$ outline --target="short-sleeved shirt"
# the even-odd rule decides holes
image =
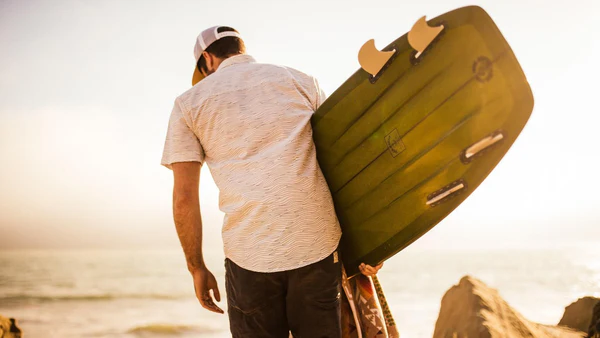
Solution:
[[[255,272],[278,272],[302,267],[324,259],[337,248],[341,234],[330,191],[318,164],[310,120],[312,115],[325,98],[315,78],[288,67],[258,63],[250,55],[239,55],[225,59],[215,72],[177,98],[171,115],[161,164],[169,168],[176,162],[206,162],[220,192],[219,207],[225,214],[222,232],[225,256],[241,267]]]

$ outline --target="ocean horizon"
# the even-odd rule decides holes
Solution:
[[[227,316],[211,313],[203,309],[195,298],[191,277],[187,271],[183,254],[180,249],[142,250],[98,250],[0,250],[0,315],[16,318],[27,337],[229,337]],[[557,325],[566,306],[583,296],[600,296],[600,253],[588,244],[566,247],[491,249],[406,249],[387,261],[378,276],[402,338],[432,337],[443,294],[466,274],[477,278],[498,291],[507,302],[528,319],[544,324]],[[222,251],[213,248],[205,253],[205,260],[218,281],[223,300],[219,305],[226,311],[223,257]]]

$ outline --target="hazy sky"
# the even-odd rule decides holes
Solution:
[[[171,216],[172,172],[159,165],[169,115],[175,97],[190,87],[194,40],[202,29],[219,24],[233,26],[243,34],[249,52],[260,61],[287,65],[316,76],[329,95],[358,69],[357,53],[362,44],[373,37],[379,49],[406,32],[421,15],[432,17],[468,4],[477,4],[487,10],[501,30],[519,60],[532,87],[536,103],[530,122],[502,162],[470,198],[417,244],[425,247],[448,246],[501,246],[527,242],[561,243],[565,240],[600,238],[599,153],[598,129],[600,122],[598,61],[600,57],[600,1],[495,0],[466,2],[452,0],[394,1],[314,0],[294,1],[168,1],[64,0],[44,1],[0,0],[0,248],[27,247],[166,247],[178,245]],[[217,207],[218,192],[205,165],[201,181],[202,210],[208,241],[218,243],[222,216]]]

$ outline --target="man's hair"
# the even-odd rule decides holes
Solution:
[[[215,56],[215,57],[224,59],[232,56],[240,54],[244,54],[246,50],[243,40],[237,37],[227,36],[229,37],[224,37],[212,43],[205,51]],[[198,69],[205,72],[209,72],[208,71],[205,58],[202,56],[198,59],[197,65]],[[219,33],[229,31],[237,32],[238,31],[230,27],[219,27],[217,31]]]

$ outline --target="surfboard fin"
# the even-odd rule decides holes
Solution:
[[[462,179],[460,179],[434,192],[427,196],[427,200],[426,205],[433,207],[447,200],[448,200],[466,190],[467,186],[466,182]]]
[[[436,27],[432,27],[427,24],[426,18],[427,17],[423,16],[415,23],[411,29],[408,34],[408,41],[412,48],[414,48],[417,52],[414,58],[418,58],[437,36],[441,33],[445,26],[441,25]]]
[[[381,70],[395,53],[395,50],[389,51],[379,51],[376,47],[373,38],[364,44],[359,51],[358,57],[359,63],[364,70],[370,74],[375,77]]]
[[[480,156],[492,149],[503,141],[505,136],[503,131],[496,131],[470,146],[463,151],[460,156],[461,160],[464,164],[470,163],[475,157]]]

